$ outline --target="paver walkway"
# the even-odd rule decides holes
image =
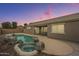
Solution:
[[[63,41],[49,38],[45,36],[40,36],[38,35],[39,40],[43,42],[44,42],[45,46],[45,48],[42,52],[52,55],[71,55],[74,51],[74,50],[71,45],[70,45],[67,43]]]

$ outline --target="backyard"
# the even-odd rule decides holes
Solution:
[[[56,39],[52,39],[45,36],[36,35],[34,35],[38,37],[39,41],[43,42],[45,45],[44,51],[43,49],[40,53],[39,53],[34,56],[47,56],[45,55],[50,56],[56,56],[54,55],[58,56],[62,56],[60,55],[65,56],[63,55],[69,56],[74,55],[72,56],[77,55],[79,55],[79,44],[74,42],[66,41]],[[19,54],[17,54],[17,53],[14,49],[15,43],[16,45],[15,41],[12,40],[12,41],[9,39],[5,39],[3,34],[2,36],[1,34],[0,39],[0,55],[5,56],[3,55],[8,56],[19,56]]]

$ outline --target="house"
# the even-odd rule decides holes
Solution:
[[[79,41],[79,13],[74,13],[76,14],[72,14],[68,15],[55,18],[50,19],[48,20],[42,21],[31,23],[30,22],[30,26],[32,27],[33,34],[45,35],[51,38],[57,39],[68,40],[75,41]]]

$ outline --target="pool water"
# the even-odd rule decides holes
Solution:
[[[22,35],[16,35],[17,42],[18,41],[20,40],[24,42],[22,43],[27,43],[29,44],[25,44],[21,46],[20,45],[20,49],[24,51],[30,52],[34,50],[35,50],[35,44],[33,39],[32,36]],[[30,42],[31,42],[31,43],[30,44]]]
[[[22,35],[16,35],[16,37],[17,41],[22,40],[20,41],[27,42],[33,42],[33,40],[32,36]]]
[[[24,45],[24,47],[23,45],[21,49],[24,51],[30,52],[36,49],[34,47],[33,45]]]

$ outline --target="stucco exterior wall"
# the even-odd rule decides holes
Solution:
[[[79,21],[75,21],[77,22],[68,22],[65,26],[66,35],[67,39],[75,41],[79,41]]]
[[[51,33],[51,24],[48,24],[48,29],[47,36],[51,38],[60,39],[65,40],[78,41],[79,41],[79,21],[74,21],[76,22],[66,22],[64,26],[65,30],[65,34],[61,34]]]

